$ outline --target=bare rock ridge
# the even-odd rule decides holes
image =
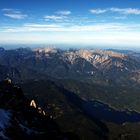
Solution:
[[[30,105],[32,107],[38,110],[38,114],[39,113],[43,115],[47,115],[47,113],[40,107],[36,104],[35,100],[31,100]]]

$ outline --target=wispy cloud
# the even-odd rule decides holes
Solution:
[[[1,29],[4,32],[29,32],[40,31],[44,32],[48,31],[53,32],[115,32],[122,31],[120,32],[124,31],[125,32],[130,31],[139,30],[140,26],[140,24],[133,24],[135,25],[129,24],[113,23],[96,24],[94,25],[74,25],[67,27],[69,26],[59,24],[55,25],[57,24],[41,24],[27,23],[20,27],[9,27]]]
[[[67,10],[60,10],[62,11],[57,11],[56,14],[62,15],[66,16],[71,14],[71,11]]]
[[[12,29],[16,31],[13,31],[9,29],[9,32],[0,32],[0,42],[4,42],[9,43],[13,42],[13,43],[17,42],[22,43],[20,42],[29,43],[47,43],[54,44],[61,43],[75,44],[75,45],[77,44],[81,46],[90,45],[95,46],[99,45],[100,46],[117,46],[121,47],[121,48],[125,46],[129,47],[139,47],[140,42],[139,38],[140,34],[139,32],[131,31],[126,32],[122,31],[110,32],[95,32],[97,31],[91,32],[74,32],[76,33],[70,32],[66,32],[68,33],[62,32],[52,32],[51,34],[47,32],[42,34],[42,32],[44,29],[47,30],[46,28],[34,28],[34,30],[42,30],[41,32],[30,33],[24,32],[19,35],[17,30],[21,31],[25,30],[24,31],[28,29],[27,27],[20,27],[17,29]]]
[[[132,8],[110,8],[109,10],[113,12],[116,12],[122,14],[127,14],[125,15],[129,14],[140,15],[140,9]]]
[[[28,27],[37,28],[60,28],[62,26],[55,24],[41,24],[31,23],[28,23],[24,24],[24,27]]]
[[[0,28],[0,30],[3,30],[3,32],[9,32],[10,34],[10,32],[14,33],[23,32],[33,32],[40,31],[38,32],[42,31],[40,32],[53,31],[60,31],[63,27],[63,26],[56,24],[43,24],[29,23],[25,23],[24,25],[16,27],[4,27]]]
[[[114,19],[120,20],[127,19],[127,16],[118,16],[114,17]]]
[[[67,10],[58,10],[60,11],[56,11],[54,15],[48,15],[44,16],[45,21],[51,21],[49,20],[54,21],[62,21],[66,20],[71,13],[71,11]]]
[[[10,18],[15,19],[23,19],[27,17],[27,15],[22,13],[21,11],[13,9],[9,9],[5,8],[6,9],[2,9],[3,15]]]
[[[105,9],[93,9],[89,10],[91,13],[96,14],[102,14],[107,12],[109,10]]]
[[[45,21],[53,20],[56,21],[61,21],[67,17],[63,16],[60,15],[61,16],[57,15],[48,15],[44,16]]]
[[[112,12],[126,15],[140,15],[140,9],[136,8],[107,8],[105,9],[94,9],[88,10],[93,14],[104,14],[102,13]]]
[[[57,24],[43,24],[31,23],[27,23],[20,26],[16,27],[0,27],[0,39],[2,43],[2,41],[9,42],[9,40],[14,42],[18,41],[25,42],[40,42],[40,43],[44,42],[48,43],[48,42],[52,43],[56,42],[57,43],[77,43],[81,45],[88,44],[103,45],[119,45],[122,47],[123,45],[130,46],[138,46],[139,43],[140,45],[139,35],[140,37],[140,24],[132,24],[114,23],[110,23],[86,25],[73,25],[68,27],[67,25]],[[19,35],[18,33],[20,33],[20,37]]]

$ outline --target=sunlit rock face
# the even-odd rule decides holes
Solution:
[[[49,47],[45,48],[35,48],[31,50],[34,52],[43,53],[41,52],[48,53],[57,53],[57,49]]]
[[[30,105],[32,107],[37,108],[37,106],[34,100],[31,100]]]

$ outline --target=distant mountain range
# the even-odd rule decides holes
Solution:
[[[0,69],[1,71],[5,70],[4,75],[1,75],[0,78],[2,78],[8,75],[15,80],[42,79],[46,77],[51,77],[57,79],[66,79],[91,80],[97,82],[106,82],[110,80],[114,80],[116,82],[128,77],[130,81],[135,81],[140,82],[137,78],[139,74],[140,70],[140,54],[133,52],[127,52],[123,53],[116,51],[107,50],[87,49],[77,49],[63,50],[52,48],[37,48],[33,49],[25,48],[21,48],[13,50],[4,50],[2,47],[0,50],[0,65],[1,65]]]

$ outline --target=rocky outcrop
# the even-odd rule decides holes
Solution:
[[[30,105],[31,106],[35,108],[37,108],[37,106],[34,100],[31,100]]]

